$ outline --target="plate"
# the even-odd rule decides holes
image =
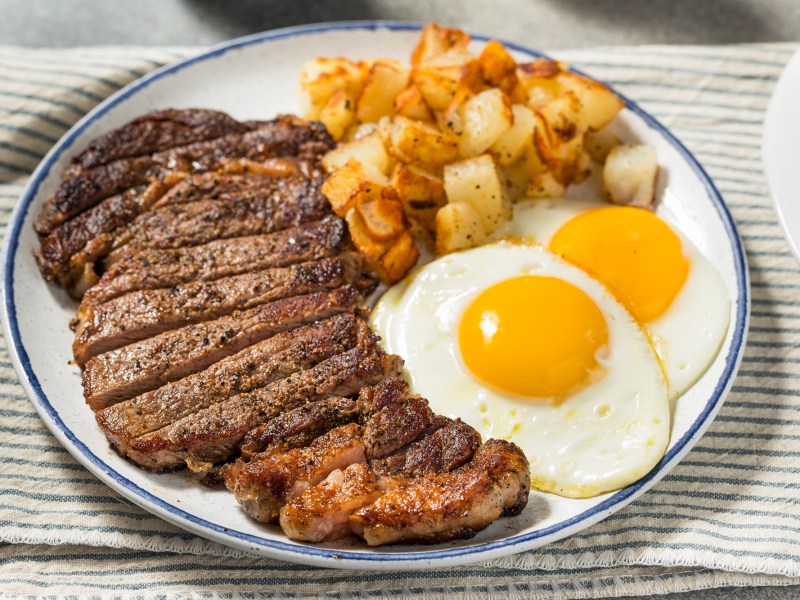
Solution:
[[[4,249],[3,323],[14,365],[30,399],[53,434],[93,474],[124,497],[177,526],[223,544],[275,558],[314,565],[366,569],[445,567],[498,557],[536,548],[581,531],[625,506],[665,476],[690,449],[712,421],[730,387],[743,352],[749,313],[748,273],[741,241],[725,202],[701,166],[673,135],[630,100],[614,125],[623,138],[655,145],[661,164],[659,214],[685,234],[703,252],[722,275],[732,300],[729,329],[721,352],[703,378],[676,403],[671,443],[662,461],[645,478],[622,490],[593,499],[577,500],[533,492],[527,509],[514,519],[502,519],[472,539],[431,546],[402,546],[372,549],[351,542],[317,545],[289,541],[277,528],[254,523],[238,509],[232,495],[203,488],[188,474],[157,475],[138,469],[112,452],[82,398],[78,369],[69,366],[72,335],[67,325],[76,307],[63,291],[43,281],[31,253],[37,243],[32,224],[45,199],[53,192],[68,161],[94,137],[151,110],[167,107],[207,107],[223,110],[240,119],[268,118],[279,112],[297,112],[296,86],[302,62],[315,56],[388,57],[406,60],[418,36],[418,27],[400,23],[358,22],[284,29],[235,40],[149,74],[115,94],[75,125],[45,157],[30,180],[13,217]],[[508,43],[520,61],[540,57],[539,53]],[[475,36],[476,48],[487,38]]]
[[[789,245],[796,258],[800,261],[800,169],[798,168],[796,151],[800,130],[800,113],[797,108],[800,104],[800,50],[788,62],[777,83],[769,103],[765,119],[762,146],[762,157],[767,180],[775,207]]]

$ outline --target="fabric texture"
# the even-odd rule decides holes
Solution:
[[[634,503],[599,524],[557,544],[487,563],[445,570],[380,573],[327,570],[256,558],[183,532],[119,497],[80,466],[48,432],[19,385],[3,341],[0,351],[0,597],[233,598],[327,597],[336,598],[388,597],[453,598],[504,597],[548,598],[591,598],[668,592],[731,585],[783,585],[800,583],[800,362],[800,267],[789,252],[769,199],[760,158],[762,120],[776,79],[796,45],[772,44],[720,47],[662,47],[606,48],[555,53],[559,57],[612,84],[662,121],[695,153],[719,187],[739,226],[747,250],[752,283],[752,320],[745,358],[732,391],[714,423],[692,451],[664,480]],[[147,71],[191,53],[193,49],[98,48],[53,51],[0,47],[0,228],[4,230],[32,169],[65,131],[98,102]]]

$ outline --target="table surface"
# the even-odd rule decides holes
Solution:
[[[614,45],[657,44],[716,44],[800,41],[800,3],[796,0],[707,0],[703,2],[688,0],[498,0],[487,2],[479,0],[415,0],[403,3],[396,0],[327,0],[283,2],[240,0],[234,5],[224,0],[140,0],[136,2],[109,2],[101,0],[0,0],[0,44],[36,47],[69,47],[91,45],[207,45],[264,30],[321,21],[380,19],[427,22],[433,20],[544,49]],[[662,596],[666,600],[787,600],[800,597],[800,585],[784,588],[738,589],[724,588]]]

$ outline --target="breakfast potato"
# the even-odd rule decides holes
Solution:
[[[502,166],[498,165],[498,172],[507,196],[513,202],[525,198],[527,195],[528,186],[531,176],[529,169],[524,157],[526,150],[520,160],[510,165]],[[535,149],[529,147],[530,150],[535,153]]]
[[[301,71],[300,82],[300,100],[303,111],[309,119],[318,119],[321,112],[337,89],[351,98],[358,98],[361,93],[365,76],[363,69],[357,64],[352,61],[342,58],[316,58],[305,63]]]
[[[485,241],[486,235],[481,216],[471,203],[464,202],[455,202],[445,206],[437,212],[435,220],[435,248],[437,256],[479,245]]]
[[[407,163],[416,163],[431,167],[437,167],[455,160],[458,155],[458,142],[429,124],[410,120],[404,117],[396,117],[391,124],[389,152],[402,162]]]
[[[381,197],[370,201],[357,203],[354,208],[361,218],[370,237],[378,241],[390,241],[399,237],[406,230],[403,207],[399,199],[391,192],[392,188],[384,188],[384,192]]]
[[[619,138],[608,129],[604,128],[596,131],[591,130],[586,133],[584,144],[586,151],[593,160],[601,164],[603,164],[611,150],[620,143]]]
[[[448,203],[457,203],[464,202],[473,206],[479,215],[484,228],[484,233],[489,234],[493,232],[511,217],[511,209],[510,202],[504,192],[503,186],[493,160],[488,154],[482,156],[453,163],[444,167],[444,185]]]
[[[434,174],[413,165],[397,164],[390,182],[392,187],[396,192],[408,216],[413,218],[430,230],[434,229],[434,221],[436,213],[447,201],[445,193],[443,180]]]
[[[325,125],[334,140],[338,141],[342,139],[350,126],[355,120],[355,102],[350,96],[341,90],[336,90],[320,112],[319,117],[319,121]]]
[[[350,158],[342,167],[335,169],[322,186],[321,191],[328,199],[335,213],[339,216],[343,216],[358,203],[379,199],[383,190],[389,183],[385,175],[371,165]]]
[[[460,154],[465,157],[474,157],[482,154],[504,134],[513,124],[513,114],[508,97],[500,89],[493,88],[482,92],[468,99],[460,110],[461,120],[461,131],[459,137],[459,144]]]
[[[375,239],[369,232],[366,224],[355,207],[351,207],[344,215],[353,244],[364,259],[368,266],[374,269],[380,259],[388,250],[391,247],[392,241],[383,241]]]
[[[512,124],[492,145],[490,149],[499,164],[503,166],[508,166],[518,161],[532,143],[536,119],[533,111],[527,106],[520,104],[515,104],[511,106],[512,116]]]
[[[651,146],[623,144],[613,148],[609,153],[604,166],[603,179],[606,192],[610,200],[615,203],[644,208],[652,208],[655,200],[656,182],[659,168],[655,149]]]
[[[393,241],[388,249],[380,258],[375,268],[378,277],[384,282],[388,284],[392,284],[401,280],[416,263],[419,257],[419,251],[416,246],[413,238],[408,231],[404,231],[398,238]]]
[[[525,169],[529,177],[526,190],[524,195],[529,198],[537,199],[542,198],[555,198],[562,197],[565,191],[566,186],[558,181],[549,170],[542,160],[536,147],[531,147],[526,152],[521,162],[525,165]]]
[[[371,65],[356,105],[355,114],[358,120],[362,122],[372,122],[377,121],[384,116],[391,116],[394,111],[395,99],[406,86],[409,75],[408,70],[404,69],[398,61],[378,60]]]
[[[536,124],[534,132],[534,143],[541,159],[556,180],[563,185],[568,185],[573,182],[579,173],[579,160],[582,153],[585,128],[580,122],[581,105],[576,95],[568,91],[535,112]]]
[[[492,39],[484,47],[478,58],[484,80],[489,86],[498,88],[502,91],[514,102],[524,102],[526,98],[526,91],[522,86],[517,75],[517,63],[502,43]]]
[[[602,128],[614,118],[624,106],[624,102],[606,86],[596,81],[569,71],[564,71],[558,75],[559,87],[563,93],[574,93],[580,103],[580,118],[587,128],[594,130]]]
[[[543,107],[559,95],[559,86],[558,77],[566,68],[566,64],[550,59],[540,59],[527,63],[522,63],[517,66],[516,75],[522,87],[527,92],[527,103],[531,108],[536,109]]]
[[[419,88],[415,85],[411,85],[397,95],[394,104],[394,108],[395,114],[417,121],[429,122],[430,123],[434,121],[434,116],[431,110],[426,103]]]
[[[453,28],[445,28],[436,23],[432,23],[425,26],[420,33],[420,39],[411,56],[411,67],[418,67],[449,51],[466,51],[471,39],[470,35],[461,30]]]
[[[345,143],[341,143],[323,157],[322,162],[324,168],[329,173],[343,166],[352,159],[360,163],[370,165],[387,176],[393,163],[379,132],[373,132]]]
[[[413,69],[411,79],[412,83],[419,88],[427,105],[434,111],[440,111],[446,109],[459,89],[464,88],[473,93],[481,91],[484,85],[480,65],[475,58],[467,54],[446,53],[437,57],[424,66]]]

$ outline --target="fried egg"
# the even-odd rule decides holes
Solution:
[[[626,308],[602,284],[587,273],[539,246],[502,241],[434,260],[386,292],[375,307],[371,318],[387,349],[404,357],[412,390],[430,399],[434,411],[465,420],[485,436],[512,440],[524,450],[531,464],[532,486],[567,497],[589,497],[630,485],[651,470],[665,453],[670,433],[670,413],[666,378],[650,342]]]
[[[513,218],[507,229],[498,234],[543,245],[604,284],[629,311],[647,334],[656,350],[665,371],[672,400],[681,395],[701,377],[716,356],[727,332],[730,310],[730,299],[721,277],[705,257],[688,241],[655,214],[641,209],[569,199],[559,200],[525,201],[516,205]]]

